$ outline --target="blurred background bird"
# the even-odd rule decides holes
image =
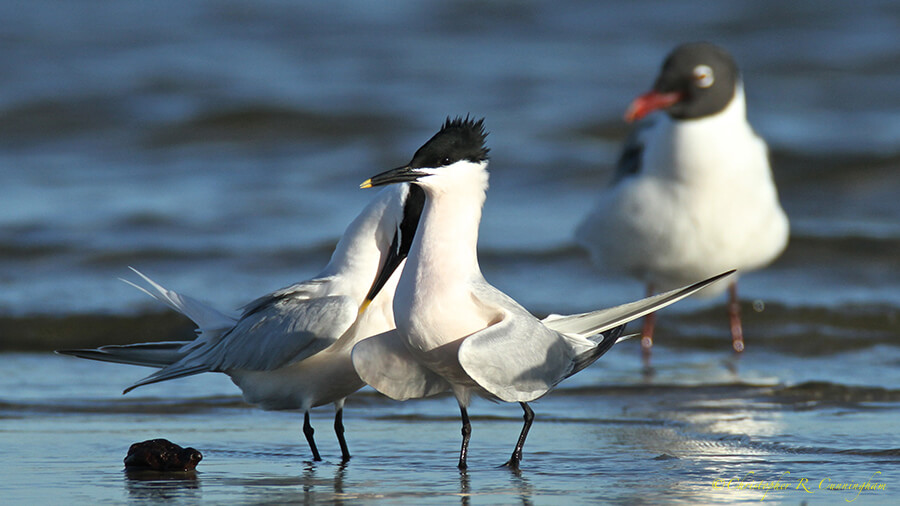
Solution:
[[[690,43],[676,47],[665,60],[652,90],[634,99],[625,114],[626,122],[637,121],[658,110],[663,112],[632,130],[622,150],[612,185],[603,190],[593,210],[583,219],[576,231],[576,241],[590,253],[594,262],[602,267],[624,272],[646,283],[647,295],[705,278],[728,269],[738,269],[740,274],[765,266],[774,260],[786,247],[789,231],[788,219],[780,204],[769,164],[767,145],[748,124],[743,84],[737,64],[727,51],[710,43]],[[736,278],[728,282],[728,314],[734,351],[743,352],[744,345]],[[645,362],[653,345],[654,315],[645,318],[641,342]],[[724,290],[727,285],[720,283],[703,291],[708,296]]]

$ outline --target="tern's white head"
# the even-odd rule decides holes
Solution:
[[[486,190],[487,176],[486,170],[489,149],[485,145],[484,119],[475,120],[468,117],[447,119],[440,131],[436,134],[419,149],[407,165],[381,173],[364,182],[360,187],[365,188],[395,183],[413,182],[422,187],[429,195],[436,195],[453,188],[472,187],[472,179],[481,182],[479,190]]]
[[[446,121],[440,131],[419,149],[407,165],[376,175],[362,184],[362,188],[408,182],[411,189],[419,188],[425,196],[421,219],[416,232],[394,301],[394,310],[408,311],[411,306],[411,296],[429,298],[421,293],[433,290],[445,292],[446,284],[480,275],[477,260],[477,240],[482,206],[485,200],[488,180],[487,164],[488,160],[483,121],[457,117]],[[419,284],[422,279],[429,280],[425,285]],[[398,328],[404,325],[398,319]]]

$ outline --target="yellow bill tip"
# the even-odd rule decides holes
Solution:
[[[365,299],[361,305],[359,309],[358,315],[360,315],[364,313],[371,303],[373,301],[369,299]]]
[[[372,187],[372,183],[371,179],[368,179],[359,185],[360,189],[367,189]]]

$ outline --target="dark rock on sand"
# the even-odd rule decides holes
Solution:
[[[147,469],[161,471],[192,471],[202,459],[202,454],[194,448],[184,448],[165,439],[154,439],[132,444],[124,460],[126,470],[142,470]]]

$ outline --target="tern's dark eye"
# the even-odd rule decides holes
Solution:
[[[445,157],[441,159],[441,164],[442,166],[446,166],[451,164],[451,160],[450,157]]]
[[[698,65],[693,70],[693,77],[698,87],[705,88],[709,88],[715,81],[714,73],[710,67],[706,65]]]

